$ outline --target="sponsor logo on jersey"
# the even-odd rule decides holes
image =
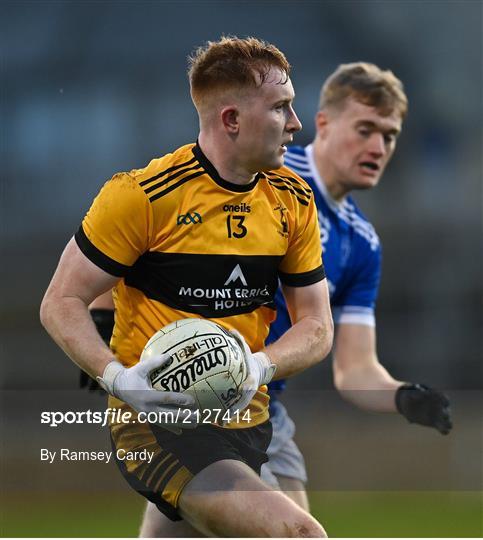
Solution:
[[[246,288],[247,286],[247,282],[245,277],[244,276],[239,264],[237,264],[224,284],[226,286],[233,282],[234,282],[239,279]]]
[[[219,288],[195,288],[183,286],[179,289],[179,297],[189,297],[204,300],[214,300],[214,309],[217,311],[249,306],[253,303],[252,301],[256,299],[259,306],[270,302],[270,294],[267,286],[254,288],[249,288],[248,283],[239,264],[237,264],[232,271],[224,283],[224,286]],[[228,285],[233,284],[238,281],[242,283],[243,287],[228,287]],[[190,304],[191,307],[204,307],[209,305],[202,303]],[[267,298],[267,302],[259,301],[263,298]]]
[[[245,203],[242,203],[237,205],[233,205],[227,204],[223,206],[223,210],[224,212],[237,213],[250,213],[251,211],[251,206]]]
[[[138,259],[126,279],[126,285],[136,288],[149,298],[165,304],[172,308],[207,317],[226,317],[252,312],[262,306],[274,309],[274,297],[278,284],[278,268],[283,259],[283,255],[222,255],[158,252],[147,252]]]
[[[185,214],[178,215],[177,220],[177,224],[178,226],[183,225],[187,225],[199,223],[202,223],[202,219],[201,215],[197,212],[189,212]]]

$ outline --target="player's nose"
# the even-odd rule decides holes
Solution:
[[[290,109],[289,114],[287,119],[286,130],[291,133],[294,133],[301,130],[302,129],[302,125],[296,114],[294,109],[291,106]]]
[[[368,151],[375,157],[379,157],[383,156],[386,152],[386,148],[383,134],[375,132],[371,136],[369,140],[369,147]]]

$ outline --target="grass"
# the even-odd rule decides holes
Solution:
[[[336,537],[471,537],[483,537],[483,493],[479,492],[323,492],[312,493],[310,498],[312,513],[324,526],[329,536]]]
[[[310,496],[312,512],[323,524],[331,537],[483,537],[483,494],[479,492],[312,492]],[[0,532],[2,537],[135,537],[137,533],[144,499],[134,493],[127,492],[84,494],[23,493],[0,497]]]

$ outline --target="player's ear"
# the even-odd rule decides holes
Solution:
[[[329,122],[329,118],[327,112],[323,110],[319,110],[316,114],[315,119],[315,126],[317,134],[322,137],[325,135],[326,129]]]
[[[236,134],[239,130],[239,112],[236,106],[231,105],[224,107],[221,111],[221,119],[224,127],[227,132],[231,134]]]

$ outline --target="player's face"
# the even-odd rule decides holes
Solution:
[[[341,111],[319,112],[316,120],[319,136],[323,142],[327,173],[332,183],[336,183],[345,192],[355,189],[367,189],[377,185],[395,149],[398,135],[401,129],[402,120],[399,113],[395,111],[384,117],[374,108],[363,104],[349,97],[344,107]]]
[[[274,69],[268,74],[267,81],[249,95],[241,106],[239,119],[240,127],[238,141],[239,155],[243,159],[248,170],[254,172],[282,167],[287,144],[292,142],[294,133],[300,130],[302,126],[293,108],[294,90],[289,78],[284,84],[280,82],[285,80],[285,76],[280,70]]]

